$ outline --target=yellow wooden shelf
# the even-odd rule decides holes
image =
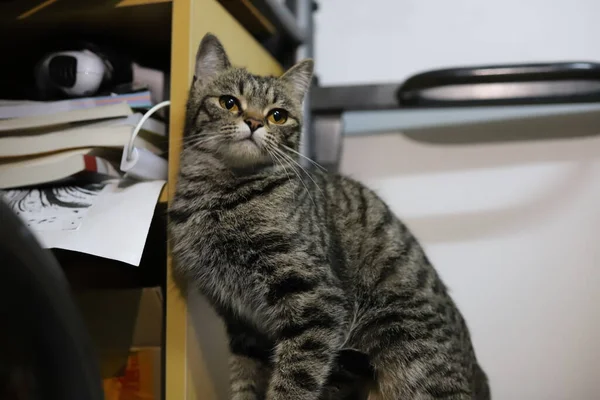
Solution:
[[[217,0],[184,0],[173,2],[173,28],[171,69],[178,72],[172,74],[171,87],[169,168],[168,197],[171,201],[174,192],[178,172],[180,147],[184,124],[185,106],[194,68],[196,50],[203,36],[208,32],[215,34],[223,44],[233,64],[246,67],[255,73],[278,75],[282,73],[282,67]],[[169,254],[168,263],[166,304],[166,395],[167,400],[210,400],[223,398],[223,386],[227,384],[228,379],[227,372],[221,369],[226,354],[214,350],[223,348],[224,337],[214,337],[223,333],[219,326],[220,322],[214,315],[202,315],[202,330],[193,320],[193,314],[188,312],[188,308],[197,309],[205,309],[203,304],[191,304],[202,300],[183,299],[173,284],[169,271],[173,262]]]

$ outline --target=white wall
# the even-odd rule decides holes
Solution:
[[[461,65],[572,60],[600,61],[599,27],[600,2],[595,0],[505,0],[499,1],[465,0],[319,0],[320,7],[316,17],[316,50],[317,70],[324,84],[344,84],[350,82],[384,82],[401,80],[412,74],[426,69]]]
[[[600,137],[479,145],[434,145],[412,140],[397,132],[383,135],[347,138],[344,142],[342,170],[375,188],[418,235],[467,318],[480,359],[491,380],[493,400],[600,399],[600,340],[600,246]],[[451,65],[577,59],[600,60],[600,24],[591,20],[600,14],[600,1],[554,1],[530,0],[523,3],[512,0],[491,3],[478,0],[372,0],[368,3],[360,0],[321,0],[317,23],[317,69],[323,84],[398,81],[417,71]]]

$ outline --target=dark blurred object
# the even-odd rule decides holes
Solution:
[[[374,370],[367,355],[358,351],[351,349],[342,349],[338,354],[323,392],[318,400],[367,400],[369,397],[369,391],[374,388],[376,379]]]
[[[436,70],[414,75],[403,83],[397,92],[398,101],[401,106],[409,107],[463,106],[516,105],[595,102],[600,101],[600,64],[588,62],[570,62],[566,63],[509,65],[468,67]]]
[[[97,360],[81,318],[71,296],[69,287],[58,264],[49,251],[43,250],[27,228],[0,197],[0,295],[0,317],[2,321],[0,332],[0,398],[19,400],[30,399],[43,400],[47,399],[76,400],[103,400],[103,394]]]
[[[479,66],[434,70],[414,75],[402,83],[394,84],[320,87],[314,85],[310,95],[313,124],[309,135],[315,143],[313,150],[308,156],[333,171],[337,169],[341,152],[342,123],[340,118],[344,112],[353,111],[384,110],[404,109],[409,110],[448,107],[464,107],[558,104],[567,104],[600,102],[600,64],[589,62],[563,62],[559,63],[517,64],[491,66]]]

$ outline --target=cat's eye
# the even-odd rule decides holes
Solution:
[[[235,97],[227,95],[224,95],[219,97],[219,103],[223,108],[228,110],[232,112],[238,112],[240,108],[239,106],[239,102]]]
[[[288,117],[287,111],[286,111],[282,109],[274,109],[269,112],[267,118],[270,123],[277,124],[283,124],[287,121]]]

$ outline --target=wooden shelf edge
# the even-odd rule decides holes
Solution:
[[[136,6],[152,4],[159,3],[170,3],[174,0],[123,0],[117,4],[116,7],[123,7]]]
[[[168,181],[163,187],[160,194],[158,202],[160,204],[165,204],[168,202],[169,198],[168,194],[169,192],[169,186]]]

